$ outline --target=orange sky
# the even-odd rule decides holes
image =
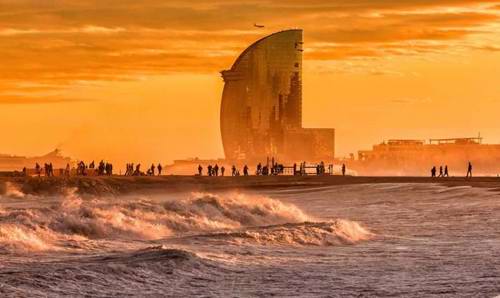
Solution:
[[[390,138],[416,138],[474,136],[480,132],[488,143],[500,143],[500,21],[500,1],[448,0],[377,0],[321,1],[317,0],[267,1],[248,0],[238,1],[164,1],[156,0],[138,1],[0,0],[0,153],[39,155],[60,146],[69,155],[86,159],[106,159],[122,163],[126,161],[164,161],[197,156],[205,158],[223,157],[219,131],[219,107],[223,84],[219,71],[230,67],[237,55],[256,39],[275,31],[297,27],[305,29],[304,78],[304,127],[333,127],[337,129],[337,155],[342,156]],[[254,23],[266,25],[264,29],[253,28]]]

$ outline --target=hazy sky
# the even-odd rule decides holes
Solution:
[[[121,163],[126,160],[163,161],[198,156],[203,158],[223,156],[219,130],[219,107],[223,84],[219,71],[230,67],[237,55],[255,40],[275,31],[292,28],[304,28],[304,127],[334,127],[337,131],[337,155],[342,156],[390,138],[416,138],[474,136],[481,132],[487,143],[500,143],[500,1],[448,0],[359,0],[332,1],[306,0],[285,1],[229,0],[222,1],[194,0],[190,1],[130,0],[103,1],[37,0],[0,0],[0,152],[33,155],[43,154],[59,146],[71,156],[89,159],[107,158]],[[264,29],[254,28],[253,23],[266,25]]]

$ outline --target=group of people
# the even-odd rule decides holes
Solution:
[[[261,162],[257,165],[256,170],[256,175],[258,176],[263,175],[261,176],[276,175],[283,174],[285,168],[283,164],[280,164],[274,161],[273,157],[270,167],[269,165],[262,166]]]
[[[85,176],[89,175],[88,170],[95,171],[95,172],[98,176],[102,176],[106,175],[109,176],[113,175],[113,167],[112,163],[105,162],[101,160],[96,169],[95,162],[93,161],[88,165],[86,165],[84,161],[80,161],[77,165],[76,172],[77,175],[81,176]],[[68,176],[70,172],[70,166],[71,165],[67,164],[65,174],[66,172]]]
[[[437,175],[437,170],[436,166],[433,166],[431,169],[431,177],[449,177],[449,175],[448,166],[446,165],[443,171],[443,166],[440,166],[439,169],[439,175]]]
[[[53,165],[52,163],[45,163],[43,168],[45,176],[50,177],[54,176]],[[42,170],[41,166],[37,163],[36,162],[35,169],[36,173],[39,177],[41,175],[42,171]],[[23,172],[26,173],[26,168],[23,168]]]
[[[269,161],[264,166],[262,163],[258,163],[256,167],[255,174],[257,176],[262,176],[277,175],[284,174],[286,168],[293,170],[293,175],[307,175],[306,168],[314,168],[316,171],[316,175],[323,175],[327,174],[326,166],[324,162],[320,162],[320,163],[314,166],[307,166],[305,161],[299,164],[300,165],[295,164],[291,167],[286,167],[282,164],[280,164],[273,159],[272,159],[269,165]],[[225,176],[225,167],[216,164],[213,166],[208,164],[206,175],[211,177],[212,176]],[[249,176],[249,167],[245,164],[242,169],[243,173],[241,174],[239,169],[234,165],[231,168],[231,176]],[[204,176],[204,169],[201,163],[198,167],[198,176]],[[328,166],[328,173],[333,173],[333,163]],[[345,176],[346,174],[346,167],[344,163],[342,166],[342,175]]]
[[[223,166],[219,167],[216,163],[214,166],[210,165],[207,166],[207,176],[213,177],[219,176],[219,172],[221,176],[225,176],[225,174],[226,168]],[[231,168],[231,176],[240,176],[241,174],[239,168],[238,170],[234,164]],[[249,176],[249,168],[246,164],[243,168],[243,175],[245,176]],[[200,165],[198,167],[198,176],[203,176],[203,172],[204,168]]]
[[[210,165],[207,166],[207,176],[219,176],[219,170],[222,177],[223,176],[225,175],[225,167],[223,166],[219,167],[216,163],[214,166]],[[198,167],[198,175],[201,176],[203,175],[203,168],[200,164]]]
[[[146,173],[142,172],[141,169],[141,165],[140,163],[136,165],[134,170],[134,163],[127,163],[126,165],[126,169],[125,176],[155,176],[157,172],[158,177],[162,175],[163,168],[161,164],[159,163],[156,167],[153,163],[147,170]]]
[[[439,175],[437,175],[437,170],[436,166],[433,166],[431,169],[431,177],[435,178],[436,177],[449,177],[449,172],[447,164],[446,166],[440,166],[439,169]],[[473,167],[471,162],[468,163],[466,178],[472,178],[472,173]]]

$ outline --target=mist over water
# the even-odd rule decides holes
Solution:
[[[426,296],[468,296],[479,293],[489,296],[500,293],[500,261],[498,253],[500,244],[498,193],[468,187],[450,188],[436,185],[390,184],[338,186],[311,188],[287,188],[262,191],[202,193],[187,192],[174,194],[80,197],[74,189],[63,189],[58,196],[39,196],[27,195],[13,185],[0,185],[0,295],[5,296],[121,296],[128,294],[135,296],[182,296],[191,295],[226,296],[238,293],[244,296],[325,296],[333,294],[340,296],[361,295],[374,296],[400,295],[417,297]]]

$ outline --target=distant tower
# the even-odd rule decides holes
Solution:
[[[226,158],[230,160],[244,159],[249,160],[262,160],[269,156],[273,156],[281,159],[289,160],[301,157],[316,157],[316,151],[321,150],[331,152],[325,155],[333,159],[334,143],[333,130],[326,131],[302,129],[302,72],[303,32],[299,28],[275,33],[259,40],[246,49],[236,60],[230,70],[221,71],[225,84],[222,98],[221,111],[221,132],[224,150]],[[305,144],[290,153],[293,143]],[[331,143],[324,144],[331,136]],[[321,148],[315,151],[312,147]],[[313,144],[319,140],[321,144]]]

